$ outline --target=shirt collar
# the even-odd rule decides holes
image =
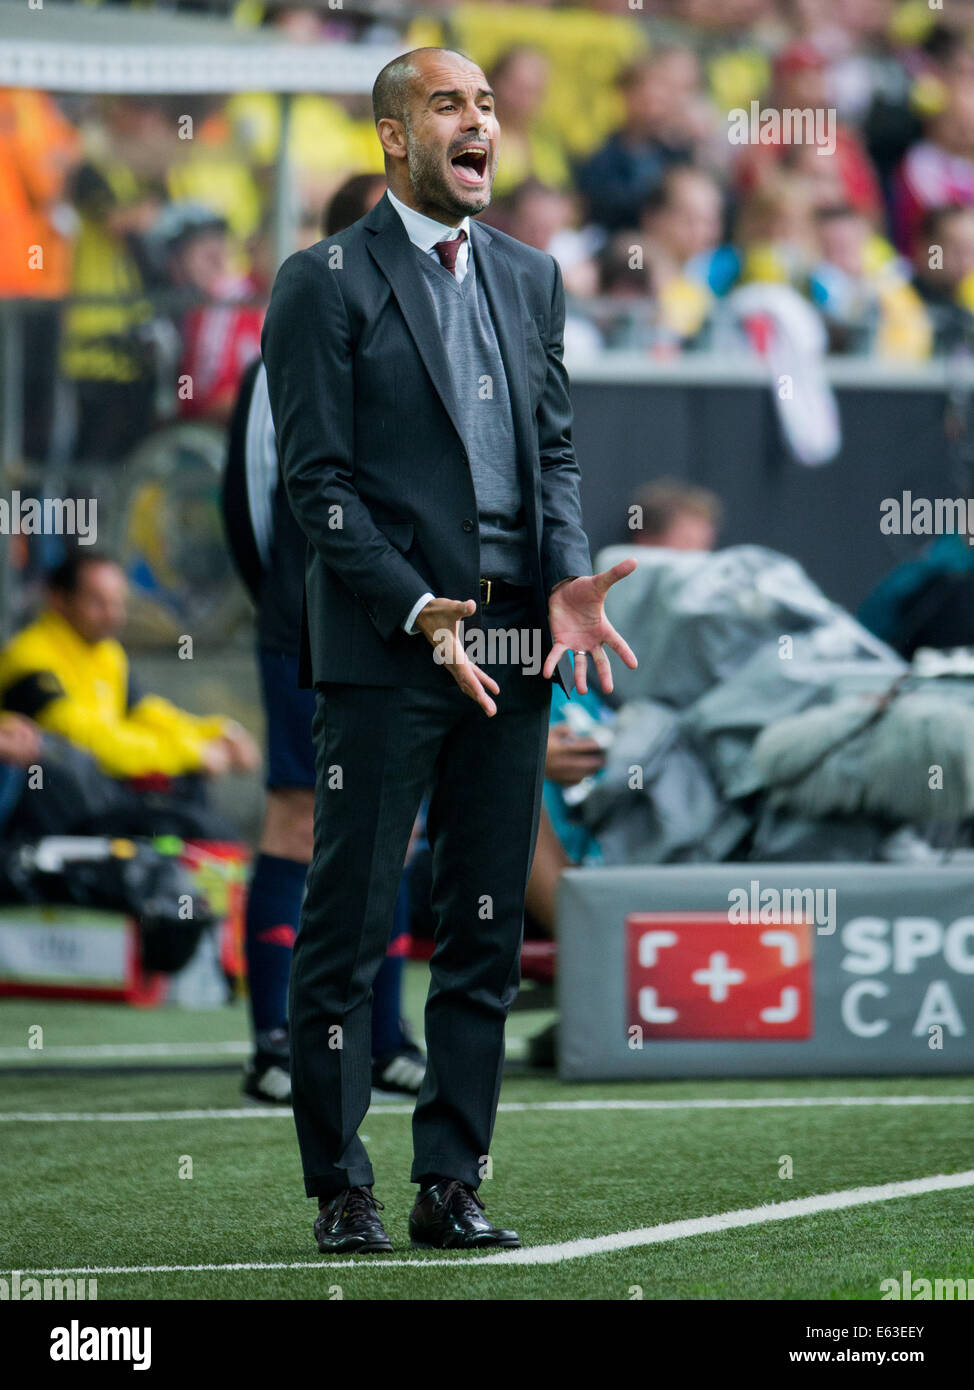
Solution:
[[[438,242],[455,239],[461,230],[465,231],[469,243],[470,231],[470,219],[466,216],[453,227],[446,226],[406,205],[387,189],[386,195],[400,217],[411,242],[428,254]]]

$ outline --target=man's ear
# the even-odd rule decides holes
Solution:
[[[384,152],[394,158],[405,158],[407,154],[404,124],[400,121],[392,118],[383,118],[377,123],[376,131]]]

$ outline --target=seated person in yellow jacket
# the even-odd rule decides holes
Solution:
[[[77,549],[48,578],[46,607],[35,621],[15,635],[0,653],[0,702],[3,708],[29,717],[40,726],[88,752],[102,772],[154,794],[200,795],[203,777],[254,769],[260,762],[257,746],[247,731],[222,716],[196,717],[156,695],[139,692],[131,676],[128,658],[117,637],[126,620],[127,582],[120,565],[102,553]]]

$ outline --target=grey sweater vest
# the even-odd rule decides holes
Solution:
[[[479,284],[471,246],[466,276],[461,284],[436,260],[415,247],[431,294],[450,369],[477,502],[482,576],[501,577],[513,583],[529,584],[528,541],[517,462],[511,403],[504,366],[486,299]]]

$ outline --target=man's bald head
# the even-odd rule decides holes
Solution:
[[[423,55],[449,55],[467,62],[472,62],[465,55],[453,50],[434,47],[426,47],[412,50],[394,59],[381,70],[375,81],[372,92],[373,117],[376,124],[383,119],[393,119],[407,125],[409,121],[409,110],[415,83],[424,61]]]

